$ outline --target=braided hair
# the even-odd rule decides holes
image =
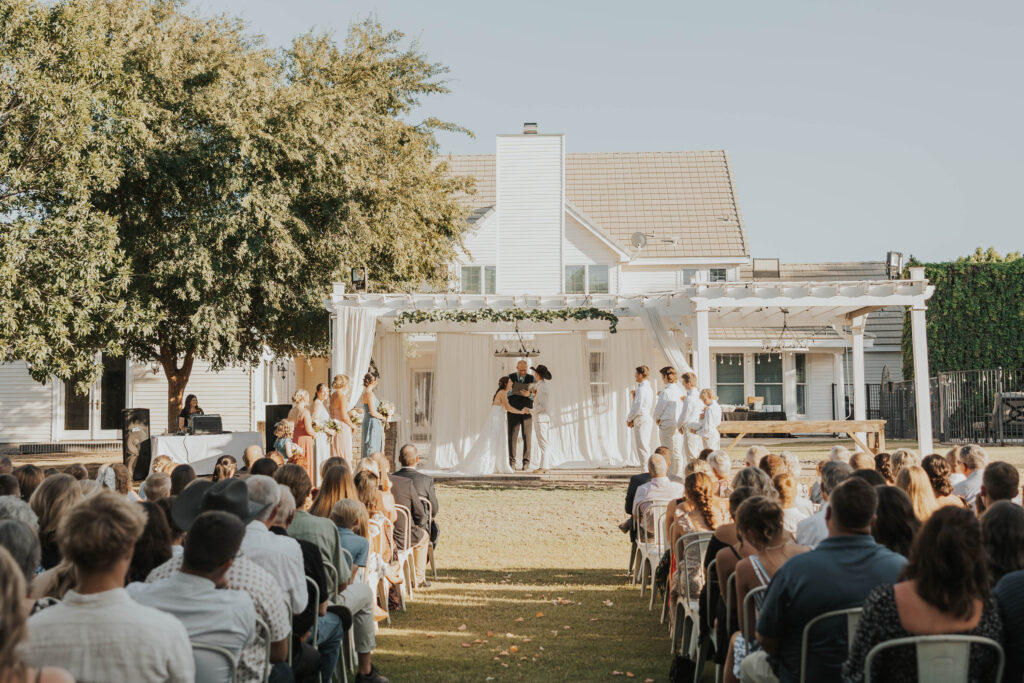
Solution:
[[[719,510],[713,503],[713,482],[711,477],[703,472],[696,472],[686,477],[684,485],[687,499],[691,501],[700,512],[706,525],[714,531],[721,523],[721,514]]]

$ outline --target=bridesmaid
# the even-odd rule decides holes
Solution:
[[[349,415],[349,402],[350,380],[345,374],[337,374],[333,379],[331,386],[333,390],[330,395],[330,414],[331,418],[341,423],[341,427],[332,440],[331,447],[331,457],[341,457],[352,466],[353,433],[355,426]]]
[[[377,411],[378,401],[375,395],[374,390],[378,383],[379,378],[368,372],[363,379],[363,390],[361,400],[363,407],[364,415],[362,425],[362,448],[361,457],[366,458],[377,452],[383,451],[385,417]]]
[[[315,390],[311,413],[312,424],[319,430],[315,434],[315,457],[310,459],[310,465],[313,475],[313,486],[317,489],[320,485],[319,471],[321,463],[331,457],[330,442],[334,434],[332,430],[327,429],[326,425],[330,420],[330,415],[327,407],[328,395],[327,385],[323,383],[318,383]]]
[[[308,408],[310,399],[309,394],[305,389],[299,389],[292,395],[292,407],[286,418],[294,424],[293,441],[303,450],[302,461],[294,464],[301,464],[309,473],[312,481],[313,477],[315,452],[314,430],[311,415]]]

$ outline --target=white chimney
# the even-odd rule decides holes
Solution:
[[[538,126],[536,122],[525,122],[523,125],[523,135],[534,135],[538,134]]]

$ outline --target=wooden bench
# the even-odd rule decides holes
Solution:
[[[753,431],[759,434],[787,434],[798,433],[818,434],[847,433],[864,451],[876,454],[885,450],[884,420],[841,420],[819,421],[800,421],[786,420],[784,421],[724,421],[718,426],[718,430],[723,436],[736,435],[727,448],[732,448],[742,438]],[[855,434],[866,433],[867,444],[863,443]]]

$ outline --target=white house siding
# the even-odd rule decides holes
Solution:
[[[498,223],[497,216],[493,215],[479,223],[471,231],[466,234],[464,242],[465,252],[460,260],[464,263],[471,263],[483,265],[498,265]]]
[[[626,295],[673,290],[679,287],[681,272],[677,266],[654,266],[646,267],[625,266],[621,268],[619,287],[620,293]]]
[[[219,414],[222,418],[223,428],[228,431],[249,431],[253,428],[252,419],[254,398],[251,393],[251,374],[246,368],[229,367],[219,372],[212,371],[208,363],[196,360],[185,394],[194,394],[198,397],[200,405],[207,414]],[[151,431],[154,435],[164,433],[167,420],[167,383],[162,370],[154,374],[149,366],[140,364],[133,367],[133,407],[150,409]]]
[[[496,165],[497,179],[496,207],[498,222],[498,245],[504,266],[497,271],[497,290],[504,293],[527,294],[556,294],[562,292],[562,241],[564,214],[564,138],[560,136],[536,135],[498,136]]]
[[[53,392],[56,387],[52,384],[42,384],[33,380],[28,373],[27,367],[23,362],[18,361],[12,363],[0,364],[0,443],[11,442],[28,442],[51,441],[51,422],[53,418]]]
[[[808,353],[807,358],[807,371],[806,420],[832,420],[832,413],[833,355],[825,353]]]
[[[883,368],[888,367],[890,380],[897,381],[903,379],[903,357],[901,352],[897,351],[865,351],[865,381],[869,384],[876,384],[881,383]]]

